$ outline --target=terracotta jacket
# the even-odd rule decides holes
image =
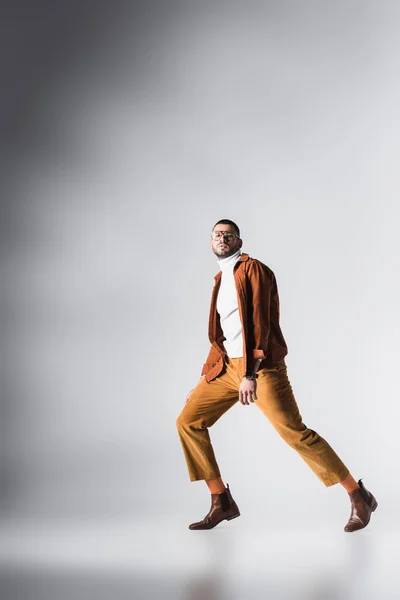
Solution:
[[[257,370],[270,367],[287,355],[288,351],[279,323],[279,299],[276,279],[272,270],[260,261],[251,257],[247,253],[243,253],[235,264],[233,270],[238,299],[239,313],[242,325],[243,347],[243,377],[249,372],[253,371],[256,359],[262,359]],[[211,345],[208,356],[201,372],[209,382],[218,376],[223,370],[226,353],[223,343],[224,337],[216,307],[218,293],[221,282],[222,270],[214,276],[215,282],[212,294],[209,317],[209,338]]]

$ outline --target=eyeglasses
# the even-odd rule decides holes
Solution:
[[[231,241],[236,237],[240,239],[238,235],[233,233],[229,232],[216,231],[211,233],[211,237],[214,241],[219,240],[223,235],[224,240],[229,241]]]

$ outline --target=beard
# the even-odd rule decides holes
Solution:
[[[218,245],[215,251],[214,249],[214,253],[217,257],[222,258],[226,258],[236,253],[239,249],[238,247],[230,248],[228,247],[230,246],[218,247]]]

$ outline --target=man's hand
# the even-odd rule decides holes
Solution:
[[[258,400],[256,393],[257,383],[257,379],[250,380],[243,378],[239,388],[239,398],[240,402],[244,405],[248,405],[252,402],[254,402],[254,399]]]
[[[185,400],[185,404],[187,403],[189,399],[192,392],[193,392],[194,388],[192,388],[187,395]]]
[[[189,399],[191,394],[195,388],[192,388],[187,395],[185,400],[185,404],[187,403]],[[200,379],[199,384],[205,377],[205,375],[203,375]]]

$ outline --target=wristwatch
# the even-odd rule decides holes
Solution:
[[[257,378],[258,378],[258,376],[257,371],[262,359],[257,359],[254,368],[254,372],[252,372],[246,373],[245,378],[249,380],[253,380]]]
[[[252,373],[254,374],[246,374],[245,378],[248,380],[253,380],[257,378],[258,378],[258,374],[256,373]]]

